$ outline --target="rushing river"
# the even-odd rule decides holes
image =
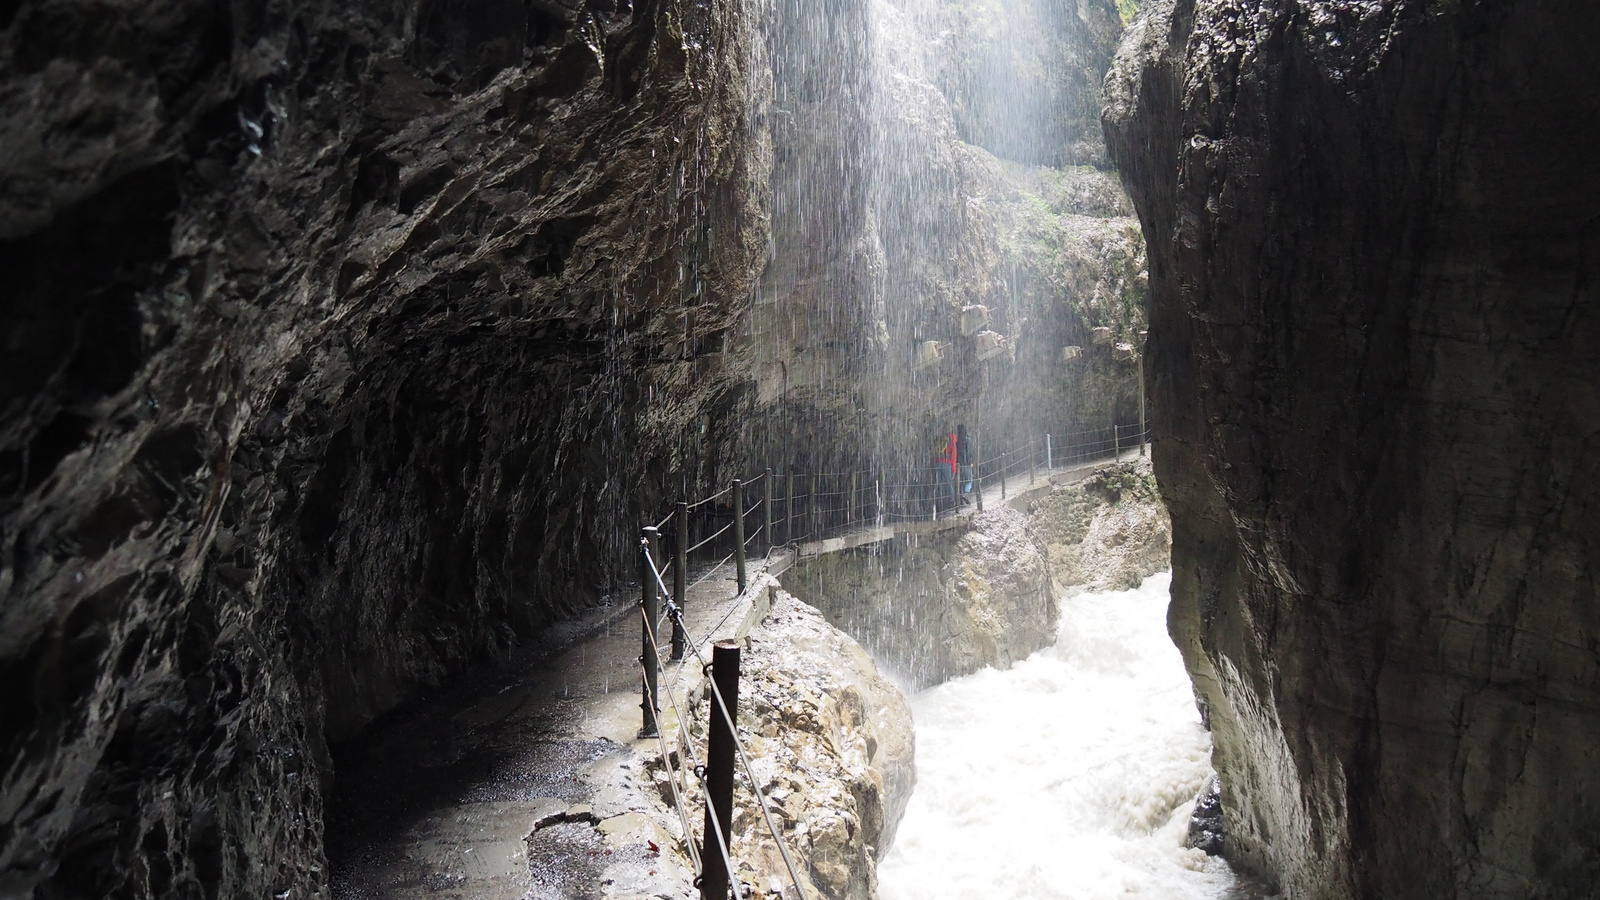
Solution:
[[[1208,734],[1201,726],[1185,670],[1165,630],[1168,574],[1150,577],[1136,590],[1083,595],[1064,601],[1057,642],[1005,671],[987,669],[914,695],[918,784],[893,846],[880,865],[881,900],[1001,898],[1024,900],[1148,897],[1175,900],[1240,896],[1227,863],[1183,847],[1193,797],[1210,776]]]

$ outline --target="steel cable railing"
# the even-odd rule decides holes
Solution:
[[[689,509],[692,511],[699,507],[713,502],[728,494],[732,491],[732,485],[698,501],[688,504]]]
[[[728,712],[728,706],[713,678],[706,681],[717,700],[716,707],[721,711],[746,774],[747,781],[762,810],[765,823],[785,863],[798,896],[803,900],[806,896],[790,854],[771,817],[767,798],[761,790],[752,765],[734,722]],[[701,664],[703,672],[709,672],[710,664],[701,652],[699,646],[682,623],[682,610],[670,597],[660,570],[647,551],[645,557],[658,588],[666,597],[666,614],[682,627],[690,650]],[[726,870],[731,877],[735,870],[729,858],[730,841],[725,834],[711,804],[707,802],[708,818],[717,834],[718,848],[722,853]],[[669,684],[666,688],[681,733],[687,720],[682,716]],[[641,608],[641,613],[652,642],[659,644],[653,624]],[[709,796],[700,772],[702,768],[696,758],[696,776],[702,785],[702,792]],[[664,764],[670,769],[664,738],[661,742]],[[685,820],[686,840],[692,842],[692,834]],[[696,869],[697,875],[701,870],[697,863]],[[680,820],[684,817],[680,808]],[[661,730],[657,728],[658,737]]]
[[[732,528],[731,520],[728,525],[723,526],[722,528],[689,547],[686,552],[694,552],[722,535]]]
[[[799,878],[797,870],[786,846],[773,823],[767,798],[761,789],[743,742],[740,738],[737,727],[728,712],[728,706],[713,678],[706,680],[717,700],[716,708],[720,710],[730,733],[733,737],[733,743],[746,775],[748,785],[762,811],[765,823],[783,859],[800,900],[805,900],[806,895]],[[710,665],[701,652],[697,642],[689,638],[689,648],[705,670],[709,671]],[[733,870],[730,864],[729,869],[730,876]]]
[[[737,550],[731,552],[710,569],[706,571],[698,578],[687,586],[686,590],[691,589],[703,583],[708,580],[718,571],[729,563],[735,557]]]
[[[678,777],[672,765],[671,755],[666,743],[664,731],[658,727],[655,733],[661,748],[662,758],[674,804],[683,830],[684,840],[696,877],[703,871],[698,851],[694,844],[694,836],[683,798],[678,786]],[[658,630],[654,626],[645,610],[641,607],[641,617],[653,643],[659,646]],[[666,688],[670,704],[677,719],[681,735],[684,721],[669,684]],[[648,682],[648,675],[643,658],[640,658],[640,667]],[[650,701],[659,706],[659,696]],[[656,576],[660,581],[660,572]]]

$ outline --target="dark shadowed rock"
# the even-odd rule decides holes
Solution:
[[[760,265],[765,143],[748,139],[746,66],[762,64],[743,9],[674,3],[285,4],[26,0],[0,9],[0,258],[6,281],[0,320],[0,811],[0,896],[314,897],[326,886],[322,824],[329,746],[443,674],[595,602],[623,569],[624,535],[716,389],[700,380],[693,357],[715,348]],[[676,411],[646,422],[638,411],[651,392]]]
[[[1591,150],[1600,134],[1600,9],[1583,2],[1272,2],[1237,4],[1163,0],[1146,4],[1107,81],[1106,132],[1148,236],[1152,300],[1148,377],[1154,412],[1156,472],[1173,518],[1172,628],[1210,714],[1229,833],[1228,856],[1300,898],[1500,898],[1592,896],[1600,870],[1600,771],[1592,762],[1600,734],[1599,472],[1593,450],[1600,414],[1600,307],[1596,276],[1600,174]]]
[[[1201,850],[1209,855],[1222,855],[1225,849],[1227,836],[1226,818],[1223,811],[1220,778],[1214,775],[1207,783],[1196,798],[1189,825],[1185,846]]]

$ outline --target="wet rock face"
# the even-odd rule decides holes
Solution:
[[[1099,84],[1108,68],[1123,25],[1115,5],[1110,2],[1057,3],[1046,0],[960,0],[953,2],[910,3],[921,29],[948,49],[935,58],[935,78],[942,94],[950,98],[960,139],[1007,160],[1045,166],[1089,165],[1109,169],[1099,123]]]
[[[1137,364],[1090,340],[1095,327],[1137,344],[1144,321],[1144,247],[1129,204],[1112,173],[1092,167],[1104,154],[1086,149],[1089,119],[1072,84],[1099,83],[1121,27],[1111,0],[1067,4],[981,0],[834,0],[815,4],[778,4],[774,12],[773,99],[760,113],[773,123],[772,256],[753,299],[748,334],[738,343],[755,388],[739,399],[753,425],[739,440],[762,447],[757,456],[804,473],[924,464],[931,439],[965,422],[978,436],[986,458],[1052,430],[1056,434],[1137,421]],[[1085,348],[1082,358],[1063,360],[1066,346]]]
[[[1600,557],[1600,481],[1594,457],[1600,317],[1595,272],[1600,171],[1590,159],[1600,122],[1599,12],[1583,3],[1280,2],[1248,5],[1170,0],[1146,5],[1108,80],[1107,134],[1149,237],[1152,301],[1149,370],[1158,476],[1174,520],[1172,629],[1209,709],[1234,862],[1276,877],[1293,897],[1590,897],[1600,866],[1600,778],[1591,762],[1600,734],[1593,648],[1600,640],[1595,571]]]
[[[1044,550],[1023,513],[1003,505],[976,515],[971,530],[955,533],[900,537],[871,547],[831,554],[800,564],[784,576],[784,585],[827,615],[830,621],[860,641],[886,669],[911,687],[925,687],[990,666],[1005,667],[1053,641],[1058,613]]]
[[[1083,592],[1125,590],[1169,566],[1170,525],[1156,494],[1148,463],[1117,463],[1098,469],[1082,480],[1036,487],[974,517],[968,530],[899,538],[861,549],[833,553],[799,564],[782,577],[785,585],[824,612],[830,621],[857,639],[902,682],[919,689],[990,666],[1004,669],[1056,640],[1059,597]]]
[[[675,448],[720,389],[704,364],[757,270],[767,143],[746,129],[744,91],[764,53],[741,4],[572,2],[310,6],[22,0],[0,15],[0,255],[8,284],[0,315],[0,679],[0,894],[41,896],[315,896],[324,884],[320,824],[327,749],[420,684],[594,600],[618,571],[640,486],[674,467]],[[670,404],[670,414],[638,414],[647,393]]]

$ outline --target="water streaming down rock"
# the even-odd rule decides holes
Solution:
[[[1056,644],[1003,671],[988,668],[912,696],[917,732],[917,786],[893,847],[879,866],[881,900],[964,900],[975,897],[1090,900],[1143,896],[1174,900],[1207,900],[1247,896],[1224,861],[1184,846],[1195,795],[1211,777],[1209,736],[1202,726],[1183,661],[1164,630],[1170,575],[1159,573],[1134,590],[1085,594],[1064,600]]]
[[[770,259],[757,287],[748,326],[732,345],[754,379],[753,389],[729,398],[752,425],[744,433],[712,436],[726,456],[762,459],[806,471],[895,470],[928,465],[928,439],[963,422],[975,426],[986,456],[1053,431],[1138,421],[1136,362],[1099,347],[1078,363],[1061,359],[1065,345],[1090,346],[1089,329],[1108,328],[1123,342],[1140,343],[1145,250],[1128,202],[1107,166],[1098,133],[1097,91],[1121,26],[1111,0],[1092,0],[1067,10],[1044,2],[924,0],[832,0],[818,4],[776,3],[771,32],[771,101],[755,117],[770,123],[773,152]],[[964,322],[963,310],[983,309],[984,339]]]

